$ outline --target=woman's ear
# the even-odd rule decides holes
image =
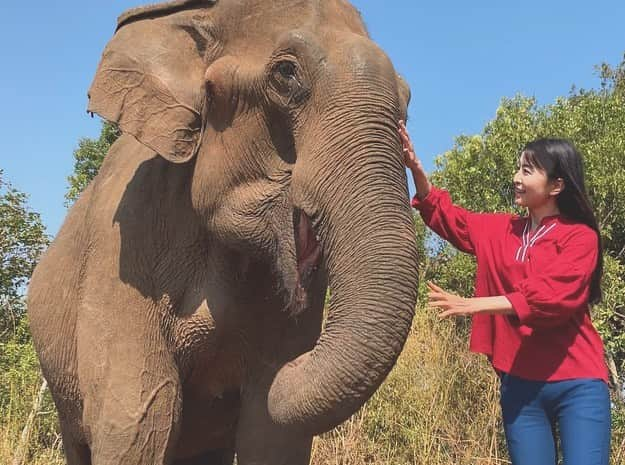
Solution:
[[[565,184],[563,178],[555,178],[557,179],[551,181],[551,186],[550,195],[552,196],[556,196],[560,194],[565,188]]]

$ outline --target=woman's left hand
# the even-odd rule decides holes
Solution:
[[[426,282],[429,289],[428,297],[430,306],[439,308],[443,310],[439,315],[440,318],[445,318],[455,316],[470,316],[481,310],[477,304],[476,299],[466,298],[447,292],[433,283],[431,282]]]

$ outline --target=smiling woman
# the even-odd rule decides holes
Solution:
[[[557,460],[553,431],[558,424],[565,465],[608,465],[610,449],[610,400],[603,344],[591,321],[589,306],[601,300],[602,250],[597,223],[587,197],[580,154],[569,141],[554,139],[540,139],[527,144],[520,154],[518,170],[514,177],[515,202],[529,212],[526,217],[504,214],[472,213],[452,204],[449,194],[430,185],[422,166],[415,154],[404,126],[400,125],[406,164],[413,172],[418,193],[412,203],[428,226],[459,249],[476,256],[477,266],[475,298],[461,298],[430,283],[429,303],[442,309],[441,317],[468,315],[472,317],[471,350],[485,354],[501,378],[501,404],[508,448],[513,465],[553,464]]]

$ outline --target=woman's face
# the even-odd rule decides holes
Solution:
[[[556,196],[562,191],[563,183],[561,179],[549,180],[545,171],[533,165],[526,160],[525,154],[522,154],[519,160],[518,169],[513,178],[514,188],[514,200],[516,205],[532,210],[543,206],[550,202],[555,201]]]

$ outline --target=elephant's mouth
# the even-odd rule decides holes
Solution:
[[[312,226],[310,219],[302,210],[296,209],[294,213],[295,237],[297,264],[297,272],[298,291],[303,291],[308,287],[319,264],[321,256],[321,247]]]

